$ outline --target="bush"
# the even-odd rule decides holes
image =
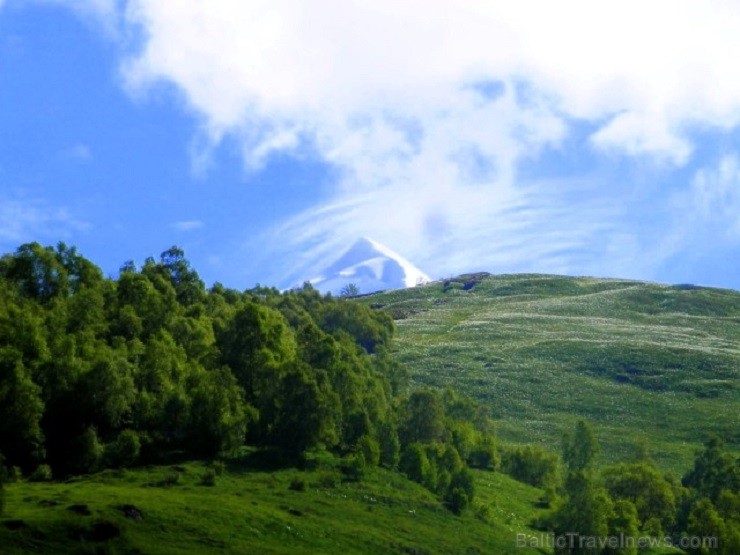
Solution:
[[[346,481],[356,482],[361,480],[364,475],[366,463],[363,454],[356,454],[345,459],[340,466],[340,469]]]
[[[43,464],[38,466],[34,472],[29,476],[28,480],[31,482],[37,482],[52,481],[52,472],[51,467],[47,464]]]
[[[213,461],[211,465],[211,467],[216,475],[217,476],[222,476],[225,471],[226,467],[225,463],[222,461]]]
[[[74,473],[78,473],[82,474],[96,471],[99,467],[103,454],[104,448],[98,438],[97,433],[94,427],[88,427],[78,436],[72,441],[72,453],[74,453],[71,461],[69,461],[69,469]]]
[[[304,479],[299,477],[296,477],[291,480],[289,487],[290,490],[295,491],[304,491],[308,488]]]
[[[141,444],[140,439],[136,431],[127,429],[120,432],[115,441],[107,445],[105,451],[105,461],[108,466],[115,467],[127,467],[133,465],[138,459],[140,454]]]
[[[457,515],[462,514],[469,504],[468,495],[460,488],[453,488],[448,495],[446,501],[451,511]]]
[[[485,504],[479,502],[475,502],[472,507],[476,518],[481,521],[486,523],[490,522],[491,515],[489,506]]]
[[[494,440],[489,436],[483,436],[474,446],[471,450],[467,458],[467,462],[472,467],[487,470],[495,470],[499,468],[500,464],[500,457],[496,449]]]
[[[378,441],[368,435],[363,435],[358,441],[356,447],[358,454],[362,454],[367,465],[376,466],[380,464],[380,447]]]
[[[399,470],[410,479],[418,483],[422,483],[430,472],[430,464],[425,451],[422,445],[417,443],[411,443],[404,451],[399,464]]]
[[[166,476],[161,480],[154,485],[162,487],[168,487],[178,485],[180,482],[180,473],[176,471],[172,471]]]
[[[200,485],[211,487],[216,486],[216,473],[214,469],[210,468],[201,475]]]
[[[381,423],[378,427],[378,435],[380,450],[380,463],[384,466],[390,469],[394,469],[398,466],[400,458],[400,443],[397,431],[390,423]]]
[[[20,467],[16,466],[11,466],[7,471],[7,483],[14,483],[20,481],[22,478],[22,471]]]
[[[539,447],[533,446],[512,447],[505,451],[502,458],[502,470],[517,480],[538,487],[546,487],[553,484],[556,480],[558,468],[558,456]]]
[[[315,487],[330,488],[335,488],[339,483],[339,477],[337,473],[332,471],[325,471],[318,473],[317,478],[315,482]]]

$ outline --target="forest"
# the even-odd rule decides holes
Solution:
[[[60,481],[109,469],[133,468],[193,459],[214,461],[251,445],[277,464],[307,465],[317,453],[327,453],[341,461],[342,479],[360,481],[367,468],[380,467],[399,473],[432,492],[453,517],[476,509],[476,482],[472,469],[503,473],[543,490],[539,502],[547,511],[535,526],[558,537],[574,534],[586,538],[629,536],[716,538],[716,545],[688,546],[687,552],[740,554],[740,458],[724,448],[722,439],[712,435],[698,451],[693,467],[682,477],[660,471],[646,447],[618,464],[597,467],[598,433],[582,420],[564,440],[560,456],[539,446],[499,444],[489,408],[450,389],[415,387],[406,368],[393,353],[395,323],[389,314],[348,298],[322,295],[309,284],[289,292],[260,286],[241,292],[216,284],[208,289],[177,246],[137,266],[132,262],[123,263],[117,278],[108,277],[94,264],[63,243],[50,247],[31,242],[0,258],[0,513],[5,509],[3,484],[21,481]],[[636,546],[577,543],[553,547],[557,553],[637,553]]]

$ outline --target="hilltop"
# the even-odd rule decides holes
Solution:
[[[687,285],[665,285],[625,280],[538,275],[491,275],[485,273],[465,275],[413,288],[380,293],[357,300],[390,312],[397,324],[396,355],[408,365],[414,382],[439,387],[451,386],[484,402],[498,423],[499,438],[513,442],[539,442],[557,451],[561,434],[580,418],[590,419],[600,434],[604,463],[624,458],[631,447],[643,440],[662,466],[682,473],[690,464],[695,447],[710,432],[723,436],[731,449],[740,448],[740,292]]]

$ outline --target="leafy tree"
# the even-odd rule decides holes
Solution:
[[[360,290],[358,286],[354,283],[349,283],[342,287],[340,292],[340,296],[345,297],[352,297],[356,296],[360,294]]]
[[[141,447],[141,443],[139,435],[136,431],[129,429],[124,429],[117,435],[116,439],[105,447],[105,461],[108,466],[117,467],[129,467],[136,463],[140,455]]]
[[[494,439],[490,435],[484,434],[480,434],[468,455],[466,461],[471,467],[487,470],[495,470],[499,468],[501,461]],[[547,484],[547,478],[542,478],[540,485]],[[555,465],[557,468],[557,458],[555,458]],[[548,472],[544,472],[543,476],[547,476]]]
[[[308,367],[300,364],[294,364],[281,379],[278,394],[281,403],[272,432],[269,437],[271,442],[281,447],[287,452],[296,455],[321,443],[327,446],[333,446],[338,442],[337,419],[339,401],[336,395],[332,392],[326,379],[317,379],[312,376]]]
[[[184,306],[191,306],[197,303],[202,302],[205,296],[205,288],[204,284],[196,272],[191,268],[190,264],[185,257],[184,251],[176,246],[174,246],[169,249],[161,253],[160,262],[158,266],[159,271],[171,282],[176,292],[178,302]]]
[[[380,450],[380,463],[387,468],[394,469],[398,466],[400,459],[401,446],[396,428],[391,422],[380,422],[377,427],[377,433]]]
[[[386,313],[375,311],[368,306],[343,299],[324,303],[318,311],[317,320],[321,328],[329,334],[334,335],[341,333],[347,334],[368,353],[374,353],[378,348],[389,344],[395,330],[395,325],[391,317]]]
[[[22,360],[21,354],[15,349],[8,347],[0,347],[0,445],[10,465],[18,465],[25,469],[31,469],[43,456],[43,435],[40,424],[44,408],[40,395],[40,389],[32,380]]]
[[[221,451],[229,451],[243,444],[248,425],[248,414],[243,403],[243,391],[238,385],[233,375],[225,367],[209,372],[201,371],[195,379],[197,384],[193,388],[190,414],[188,446],[198,454],[212,456]]]
[[[630,464],[621,464],[604,469],[602,476],[606,487],[613,499],[618,500],[627,500],[634,504],[638,514],[639,523],[642,527],[652,518],[656,518],[664,530],[674,522],[676,508],[676,500],[670,484],[655,468],[645,463],[632,463]]]
[[[466,508],[471,505],[475,495],[474,478],[468,469],[462,468],[453,474],[445,499],[453,512],[460,515]]]
[[[557,478],[559,461],[556,454],[537,446],[517,446],[505,449],[502,459],[502,470],[517,480],[538,487],[546,487],[553,484]]]
[[[96,427],[103,434],[122,428],[130,421],[132,407],[136,397],[136,391],[133,377],[134,367],[122,357],[113,355],[108,358],[101,358],[94,364],[89,372],[82,376],[79,388],[80,398],[84,400],[88,422]]]
[[[712,436],[706,441],[704,450],[697,454],[694,465],[691,471],[685,475],[682,481],[683,485],[695,489],[700,496],[708,496],[712,501],[716,501],[721,490],[725,488],[734,491],[740,491],[740,458],[735,458],[729,453],[725,451],[722,439],[717,436]]]
[[[592,477],[586,471],[580,470],[569,473],[565,486],[567,498],[563,504],[553,515],[551,523],[555,536],[568,538],[569,535],[574,534],[573,541],[568,541],[561,547],[556,547],[555,552],[559,554],[595,555],[599,553],[598,541],[593,545],[594,540],[607,536],[609,529],[609,521],[612,516],[612,503],[606,491],[596,486]]]
[[[445,431],[445,414],[441,398],[437,393],[431,390],[421,390],[411,394],[404,408],[400,434],[403,445],[418,442],[428,442],[440,439]]]
[[[583,555],[597,554],[600,550],[597,539],[606,536],[609,530],[609,521],[612,517],[612,502],[606,490],[597,486],[593,473],[593,464],[598,448],[598,442],[590,426],[585,421],[579,421],[573,436],[565,436],[563,444],[564,457],[567,473],[564,484],[565,502],[554,511],[549,524],[557,537],[563,536],[569,540],[561,544],[556,544],[556,554],[564,553]]]
[[[727,526],[719,514],[709,498],[704,497],[694,502],[688,517],[688,523],[686,533],[689,537],[709,539],[707,538],[716,538],[719,549],[714,546],[706,545],[695,548],[689,550],[690,553],[700,555],[708,555],[718,553],[722,555],[734,553],[726,550],[727,546],[726,541],[728,534]]]
[[[403,473],[410,479],[416,482],[421,483],[427,481],[432,469],[424,447],[418,443],[412,443],[405,448],[402,454],[399,465],[399,470]]]
[[[612,547],[608,545],[602,552],[605,555],[637,555],[637,542],[639,530],[637,509],[630,501],[623,499],[615,501],[612,513],[609,519],[609,537],[614,538],[619,540],[619,545]]]
[[[376,466],[380,464],[380,445],[376,439],[369,435],[363,435],[358,441],[356,447],[356,451],[362,455],[367,465]]]
[[[274,392],[274,385],[280,381],[282,368],[287,364],[295,360],[297,348],[295,337],[284,317],[279,311],[253,302],[247,302],[236,311],[233,320],[218,339],[218,345],[222,354],[222,361],[230,368],[245,391],[246,399],[257,404],[258,408],[262,410],[262,402]]]
[[[595,435],[590,425],[586,422],[582,420],[577,423],[575,432],[573,436],[565,435],[563,442],[563,460],[569,473],[570,472],[590,471],[593,467],[599,448]]]
[[[94,427],[89,426],[80,434],[72,440],[71,447],[69,451],[71,460],[67,462],[68,468],[72,473],[78,474],[94,472],[98,469],[102,459],[104,447],[100,442]]]

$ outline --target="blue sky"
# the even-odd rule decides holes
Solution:
[[[401,253],[434,278],[470,271],[559,273],[711,285],[740,289],[740,65],[740,8],[729,2],[619,2],[518,2],[504,7],[488,2],[359,2],[112,0],[0,0],[0,252],[10,252],[26,241],[70,243],[114,277],[124,260],[141,262],[174,244],[182,247],[205,281],[243,289],[256,283],[286,285],[311,277],[361,236],[370,236]]]

